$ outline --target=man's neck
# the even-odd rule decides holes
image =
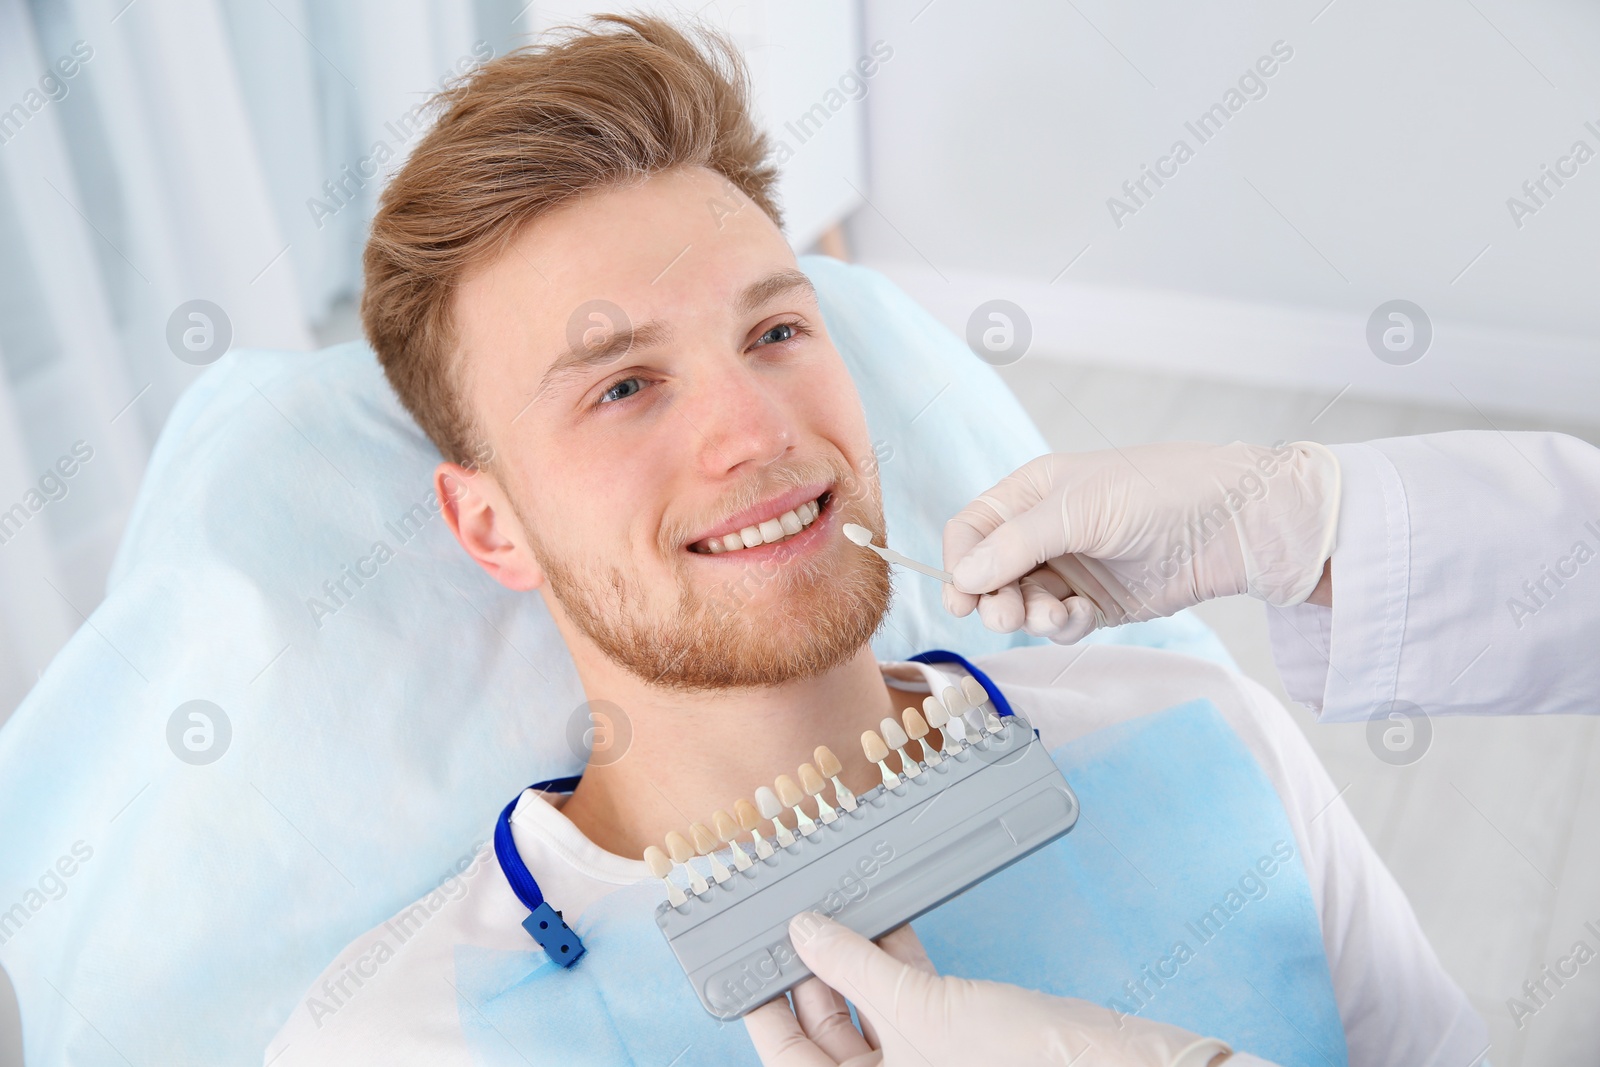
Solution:
[[[588,767],[578,788],[560,810],[591,840],[607,851],[638,859],[647,845],[660,844],[669,830],[687,833],[691,822],[712,823],[712,813],[721,808],[731,812],[737,798],[753,799],[756,789],[785,773],[798,780],[797,767],[811,761],[817,745],[828,745],[844,765],[840,780],[853,791],[862,793],[881,780],[878,768],[866,762],[860,747],[861,733],[916,701],[893,699],[868,645],[850,660],[823,675],[779,686],[714,693],[683,694],[659,689],[607,666],[579,663],[579,673],[589,700],[604,699],[618,706],[626,716],[631,735],[626,753]]]

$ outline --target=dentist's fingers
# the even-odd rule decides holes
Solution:
[[[1004,501],[992,496],[997,486],[969,504],[948,521],[943,530],[943,562],[945,570],[951,570],[979,543],[1002,522],[1009,513]],[[946,610],[956,617],[964,617],[977,608],[986,627],[1006,632],[1020,628],[1023,614],[1019,591],[1015,599],[1016,603],[985,608],[978,593],[989,593],[988,589],[969,592],[948,583],[942,589],[942,601]]]
[[[1020,582],[1028,618],[1023,629],[1032,635],[1047,637],[1058,644],[1073,644],[1092,632],[1100,622],[1094,604],[1083,596],[1055,570],[1045,566],[1024,577]]]
[[[743,1018],[750,1040],[765,1067],[837,1067],[839,1061],[807,1037],[799,1020],[791,1009],[787,997],[781,996],[747,1013]]]
[[[947,583],[943,585],[942,598],[943,605],[948,612],[956,617],[964,617],[972,612],[978,605],[978,595],[965,593],[957,589],[952,585]]]
[[[874,943],[884,950],[889,956],[919,971],[932,975],[938,974],[924,947],[908,923],[903,925],[877,939]],[[880,1049],[882,1044],[880,1035],[872,1019],[867,1015],[860,1012],[858,1008],[862,1034],[872,1049]]]
[[[792,989],[794,1013],[807,1037],[835,1061],[842,1063],[856,1056],[866,1055],[872,1048],[853,1020],[844,998],[818,978],[811,976]]]
[[[986,530],[974,525],[966,517],[968,508],[945,524],[943,535],[943,568],[949,571],[977,544],[986,536]],[[962,591],[949,582],[943,585],[942,598],[945,609],[956,617],[965,617],[978,607],[978,595]]]
[[[898,1032],[900,1009],[911,1011],[929,1002],[937,986],[945,980],[898,957],[847,928],[815,913],[802,913],[790,922],[790,936],[798,954],[815,975],[853,1002],[869,1042],[876,1048],[883,1047],[877,1039],[880,1028]],[[904,952],[908,943],[903,939],[884,938],[896,949]]]
[[[1059,644],[1074,644],[1090,634],[1098,627],[1100,618],[1092,603],[1081,597],[1072,597],[1065,602],[1069,612],[1069,623],[1058,633],[1049,635],[1052,641]]]
[[[1049,570],[1034,572],[1022,578],[1019,583],[1024,603],[1025,615],[1024,630],[1031,635],[1048,637],[1062,631],[1070,622],[1070,613],[1064,600],[1071,595],[1064,582],[1049,583],[1047,579],[1041,580],[1045,575],[1054,575]],[[1049,588],[1053,584],[1059,588]]]
[[[1012,633],[1022,628],[1026,618],[1026,610],[1020,586],[1017,582],[1012,582],[991,593],[987,593],[979,597],[978,613],[985,627],[992,631],[1000,633]]]
[[[875,943],[894,958],[928,974],[938,973],[925,948],[908,922],[900,926],[877,939]]]
[[[814,977],[797,985],[792,992],[795,1016],[805,1037],[842,1063],[880,1048],[880,1035],[869,1018],[861,1014],[861,1029],[857,1031],[842,997],[819,978]],[[909,924],[905,924],[881,936],[874,944],[889,958],[928,975],[938,974],[924,947]],[[815,913],[801,913],[792,920],[789,929],[790,939],[803,960],[809,962],[817,938],[833,931],[837,925]],[[788,1020],[770,1012],[755,1024],[765,1032],[769,1028],[777,1038],[780,1031],[792,1034]]]
[[[1019,511],[988,533],[982,541],[970,547],[951,570],[955,587],[962,592],[984,592],[1016,580],[1047,561],[1091,546],[1077,543],[1081,538],[1063,501],[1051,499]]]
[[[1031,461],[981,494],[947,522],[943,534],[944,569],[953,572],[972,550],[1012,517],[1035,506],[1044,499],[1050,488],[1048,456]],[[976,594],[992,591],[1005,583],[997,582],[980,589],[967,585],[957,588],[946,585],[944,600],[947,610],[959,617],[970,613],[978,604]]]

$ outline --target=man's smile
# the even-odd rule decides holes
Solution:
[[[686,546],[689,551],[700,556],[723,556],[747,562],[786,558],[802,553],[821,541],[825,528],[831,528],[831,488],[813,485],[796,489],[735,514]]]

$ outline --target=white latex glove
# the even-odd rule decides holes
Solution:
[[[1193,443],[1143,445],[1121,450],[1047,455],[1032,461],[985,492],[948,522],[944,531],[944,564],[955,580],[943,590],[946,609],[961,617],[977,608],[986,627],[1003,633],[1019,629],[1069,644],[1096,628],[1162,617],[1212,598],[1247,593],[1280,607],[1301,603],[1312,593],[1333,550],[1339,503],[1340,473],[1336,457],[1321,444],[1304,442],[1268,447],[1238,443],[1222,446]]]
[[[1057,997],[1006,984],[936,975],[909,925],[883,937],[884,949],[818,913],[803,913],[790,922],[790,940],[814,975],[793,989],[794,1010],[781,997],[745,1015],[746,1028],[765,1067],[965,1067],[994,1064],[1015,1067],[1201,1067],[1229,1061],[1229,1067],[1242,1065],[1225,1043],[1078,1000]],[[855,1005],[864,1033],[852,1025],[845,998]]]

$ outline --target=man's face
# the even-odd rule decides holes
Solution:
[[[485,496],[494,503],[495,561],[462,532],[463,543],[500,581],[517,588],[541,587],[568,641],[584,640],[647,683],[688,690],[771,685],[824,672],[857,653],[880,624],[889,603],[888,568],[840,534],[847,520],[884,533],[876,468],[858,395],[826,332],[814,293],[777,228],[761,210],[715,172],[696,168],[664,173],[630,186],[592,193],[528,225],[500,258],[463,284],[456,308],[466,395],[494,457]]]

